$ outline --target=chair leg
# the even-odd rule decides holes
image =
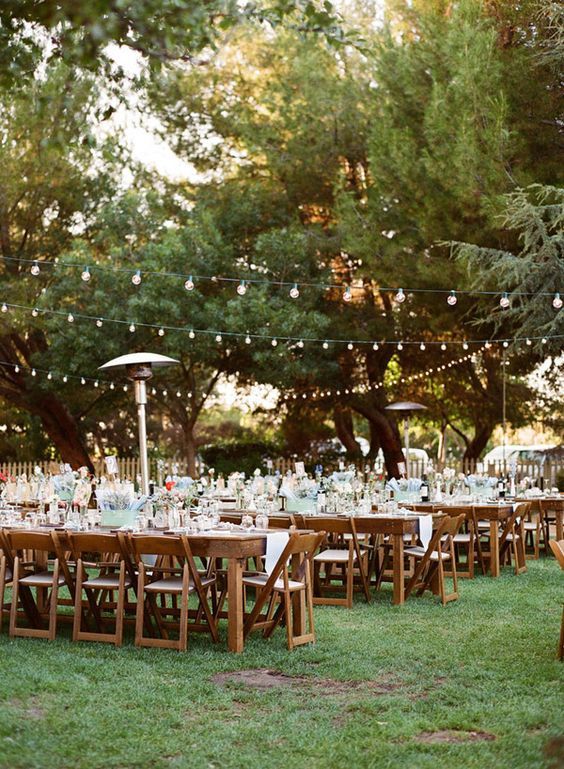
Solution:
[[[53,581],[51,591],[49,613],[49,629],[48,640],[54,640],[56,635],[57,611],[58,594],[59,566],[58,559],[56,559],[54,564],[53,575]]]
[[[562,615],[560,633],[560,637],[558,653],[558,659],[562,661],[564,658],[564,606]]]
[[[5,556],[1,556],[0,561],[0,634],[1,632],[3,619],[4,605],[5,586],[6,568],[6,560]]]
[[[125,562],[121,560],[120,569],[120,574],[117,605],[116,610],[115,644],[117,647],[122,645],[123,635],[124,608],[125,600]]]
[[[292,629],[293,622],[291,606],[291,597],[288,591],[284,590],[283,595],[284,610],[286,623],[287,639],[287,644],[290,651],[294,649],[293,636],[293,627]]]
[[[135,645],[140,647],[143,636],[143,632],[145,608],[145,593],[144,589],[145,581],[145,572],[143,566],[140,565],[138,577],[136,614],[135,631]]]
[[[14,636],[16,632],[16,619],[19,591],[19,559],[17,556],[14,560],[13,585],[12,592],[12,601],[10,609],[9,634],[10,636]]]

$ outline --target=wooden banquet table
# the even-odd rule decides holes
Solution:
[[[391,537],[393,547],[392,552],[393,572],[393,592],[392,601],[394,605],[402,605],[405,601],[404,552],[404,535],[417,534],[419,521],[417,514],[404,514],[387,515],[383,514],[361,515],[354,515],[354,521],[357,534],[380,535]],[[269,516],[270,519],[283,518],[293,515],[303,529],[315,528],[316,514],[298,513],[293,514],[283,512]],[[225,511],[221,517],[235,520],[236,517],[243,515],[247,511]],[[336,514],[323,513],[322,517],[326,518],[331,517],[342,518],[344,514],[334,513]]]
[[[244,635],[243,574],[247,558],[263,556],[266,552],[266,532],[256,532],[250,533],[244,532],[216,531],[187,534],[193,555],[199,557],[227,560],[228,616],[228,639],[227,644],[230,651],[238,653],[242,652],[244,647]],[[64,550],[67,542],[65,528],[44,527],[27,530],[32,531],[55,531]],[[294,613],[295,622],[298,627],[305,621],[299,605]],[[173,538],[174,534],[161,532],[151,529],[151,533]],[[116,530],[99,528],[95,531],[108,533]]]
[[[489,560],[491,576],[495,578],[500,576],[499,523],[505,521],[513,512],[513,502],[505,502],[501,503],[458,503],[454,506],[450,506],[444,503],[418,503],[410,507],[422,512],[428,511],[435,513],[441,512],[449,515],[449,509],[459,515],[461,510],[467,509],[469,514],[473,510],[477,519],[486,520],[490,522],[490,556]]]

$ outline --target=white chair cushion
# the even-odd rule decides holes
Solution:
[[[344,549],[327,549],[314,556],[314,561],[319,562],[325,562],[346,563],[349,559],[349,551]],[[353,553],[353,560],[357,559],[356,553]]]
[[[420,546],[413,546],[415,547],[405,548],[404,550],[404,554],[412,556],[419,558],[423,558],[426,552],[426,549]],[[437,561],[439,560],[439,554],[437,551],[433,551],[430,556],[430,560]],[[441,559],[444,560],[450,559],[450,554],[442,552],[440,554]]]
[[[264,587],[269,578],[269,574],[260,574],[252,576],[244,577],[243,584],[247,586],[260,587]],[[305,587],[304,583],[297,581],[289,580],[289,591],[303,590]],[[284,582],[281,577],[274,582],[274,589],[278,591],[284,591]]]

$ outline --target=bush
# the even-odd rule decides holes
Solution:
[[[266,459],[281,456],[281,447],[275,443],[266,441],[230,440],[201,447],[199,452],[203,460],[208,467],[214,468],[216,474],[221,473],[226,476],[233,472],[245,472],[247,476],[252,475],[255,469],[259,467],[262,471],[266,471]]]

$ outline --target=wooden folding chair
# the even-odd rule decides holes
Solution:
[[[39,637],[54,640],[56,634],[58,590],[65,584],[65,578],[60,572],[59,558],[55,557],[51,562],[50,557],[55,550],[51,533],[20,530],[14,529],[5,532],[5,540],[7,547],[13,554],[12,598],[10,610],[9,636]],[[44,606],[48,607],[48,625],[46,629],[42,627],[43,621]],[[20,626],[17,621],[25,615],[30,626]],[[36,592],[36,599],[33,599],[32,587]],[[20,602],[24,611],[18,611]]]
[[[564,540],[550,540],[549,544],[562,569],[564,569]],[[564,605],[561,622],[560,636],[557,654],[558,659],[562,661],[564,658]]]
[[[556,540],[562,540],[564,537],[564,499],[555,500],[539,500],[539,506],[545,551],[548,556],[549,552],[549,545],[551,538],[551,527],[554,527]]]
[[[254,630],[261,629],[265,638],[270,638],[278,624],[284,619],[286,624],[287,644],[289,651],[296,646],[315,641],[311,563],[316,550],[325,537],[325,531],[313,534],[290,533],[287,544],[270,573],[264,573],[243,577],[243,587],[255,587],[257,594],[253,608],[246,616],[244,631],[245,639]],[[303,627],[295,630],[297,602],[303,600],[308,622],[304,620]],[[291,558],[300,562],[290,573],[288,563]],[[276,599],[280,603],[276,609]],[[260,614],[265,607],[266,613]]]
[[[137,564],[138,574],[135,644],[139,646],[171,648],[183,651],[187,650],[188,630],[203,631],[209,632],[214,642],[218,641],[217,621],[210,610],[207,597],[211,586],[215,583],[215,577],[209,576],[202,577],[198,570],[186,535],[164,536],[134,534],[128,539]],[[147,607],[155,620],[160,636],[159,638],[149,637],[143,634],[145,615]],[[176,610],[166,608],[166,596],[180,597],[179,622],[171,622],[166,619],[170,614],[176,614]],[[195,622],[189,624],[189,597],[193,594],[197,595],[198,607],[195,613]],[[173,626],[178,628],[179,636],[177,640],[170,638],[168,630]],[[148,555],[156,556],[155,565],[148,565],[145,560]],[[165,606],[158,606],[157,596],[165,596]]]
[[[515,574],[517,575],[527,571],[525,551],[525,543],[524,518],[528,513],[530,509],[530,503],[521,503],[516,505],[512,513],[503,523],[499,540],[500,563],[504,563],[504,558],[508,557],[510,563],[513,554]]]
[[[474,507],[450,507],[446,506],[440,511],[452,517],[464,516],[464,521],[460,529],[453,537],[457,578],[464,578],[473,579],[475,574],[475,565],[477,560],[483,574],[487,573],[482,552],[476,516]],[[461,559],[461,550],[465,556],[465,561]],[[451,576],[450,571],[447,576]]]
[[[123,533],[99,533],[82,532],[68,534],[70,548],[76,563],[76,577],[73,626],[73,641],[94,641],[114,644],[120,647],[122,643],[126,596],[127,591],[134,586],[135,576]],[[95,631],[83,630],[83,619],[84,609],[88,609],[96,627]],[[103,598],[106,593],[117,594],[117,603],[104,602]],[[105,628],[109,619],[114,623],[114,632],[106,632]],[[86,593],[87,605],[83,604],[82,592]],[[86,553],[88,560],[83,559]],[[107,617],[110,612],[113,616]]]
[[[5,607],[4,600],[6,587],[12,584],[13,570],[13,558],[9,549],[4,532],[0,528],[0,633],[2,628],[2,624]]]
[[[316,516],[308,519],[307,527],[319,531],[325,531],[326,538],[320,551],[313,557],[314,579],[314,605],[338,605],[352,608],[355,573],[357,571],[367,602],[371,601],[367,574],[368,570],[369,554],[367,549],[361,549],[356,529],[354,518],[340,518]],[[345,587],[345,596],[328,596],[327,592],[334,592],[337,587],[335,580]],[[321,578],[321,567],[324,571],[324,579]]]
[[[413,590],[417,588],[417,595],[422,595],[424,591],[428,589],[436,592],[436,586],[443,605],[459,598],[454,545],[454,537],[459,530],[465,518],[464,513],[456,517],[445,516],[438,524],[427,547],[417,546],[405,548],[405,553],[414,557],[417,561],[413,575],[406,585],[405,592],[406,600]],[[447,595],[445,585],[445,568],[444,563],[450,561],[453,586],[453,591]]]

